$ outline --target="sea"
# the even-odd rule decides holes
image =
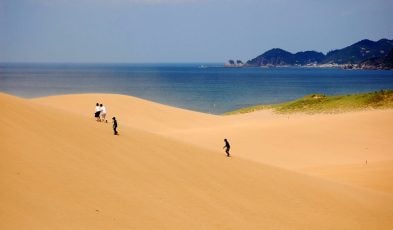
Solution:
[[[112,93],[129,95],[168,105],[191,110],[214,114],[220,114],[244,107],[260,104],[270,104],[283,102],[296,99],[311,94],[341,95],[366,92],[377,91],[384,89],[393,89],[393,71],[355,70],[347,70],[331,68],[292,68],[288,67],[276,68],[225,68],[222,64],[210,63],[174,64],[84,64],[8,63],[0,63],[0,91],[25,98],[32,98],[53,95],[83,93]]]

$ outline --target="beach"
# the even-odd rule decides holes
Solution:
[[[175,108],[128,96],[111,94],[82,94],[25,99],[1,93],[0,99],[6,113],[1,116],[1,133],[0,228],[5,229],[257,229],[387,229],[393,228],[392,136],[393,110],[372,110],[339,114],[291,115],[279,115],[267,110],[247,114],[226,116],[212,115]],[[95,121],[93,115],[95,102],[103,102],[108,111],[108,123]],[[113,136],[110,120],[115,115],[119,123],[119,136]],[[231,142],[231,157],[227,158],[222,148],[224,137]]]
[[[0,125],[0,230],[237,230],[393,230],[393,37],[393,1],[322,1],[218,1],[196,0],[118,0],[114,1],[72,0],[0,0]]]

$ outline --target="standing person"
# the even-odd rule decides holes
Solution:
[[[225,151],[227,155],[227,157],[230,157],[230,152],[229,154],[230,146],[230,145],[227,139],[224,139],[225,145],[223,148],[225,148]]]
[[[118,135],[117,128],[118,127],[116,118],[114,117],[112,118],[113,122],[113,127],[114,135]]]
[[[101,113],[100,114],[102,119],[100,120],[102,121],[105,122],[103,121],[108,122],[105,120],[106,114],[106,109],[104,105],[102,104],[100,104],[100,109]]]
[[[100,120],[100,110],[101,110],[99,106],[99,103],[96,103],[95,112],[95,117],[97,122],[101,121]]]

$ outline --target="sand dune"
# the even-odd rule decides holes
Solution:
[[[393,161],[384,161],[380,162],[371,162],[360,164],[341,165],[318,167],[305,168],[301,171],[314,175],[349,184],[352,184],[368,188],[386,192],[393,193]]]
[[[96,123],[91,115],[93,106],[97,99],[92,95],[68,96],[57,101],[56,97],[29,101],[0,93],[0,103],[6,108],[1,117],[0,206],[0,229],[391,229],[393,225],[393,197],[390,193],[380,192],[328,181],[235,156],[229,159],[211,147],[198,144],[197,128],[205,128],[204,136],[217,135],[206,131],[215,127],[222,129],[239,126],[239,130],[247,123],[257,122],[253,116],[240,118],[238,123],[233,123],[237,117],[224,118],[175,109],[122,96],[105,95],[102,100],[110,112],[117,111],[120,123],[120,136],[113,136],[109,123]],[[283,121],[284,117],[266,115],[260,115],[272,122]],[[195,139],[179,135],[186,130],[194,135]],[[117,107],[115,103],[119,97],[126,99]],[[154,106],[160,111],[148,110]],[[55,108],[59,104],[63,105],[61,109]],[[134,102],[126,104],[127,99]],[[113,104],[108,100],[113,98]]]
[[[74,95],[54,96],[34,99],[34,101],[44,105],[89,117],[93,116],[95,103],[103,103],[106,107],[108,111],[108,118],[115,116],[121,121],[121,123],[131,127],[149,131],[152,132],[166,132],[175,129],[181,129],[192,128],[196,126],[202,126],[210,124],[214,121],[216,116],[199,113],[182,109],[171,107],[129,96],[123,95],[99,94],[84,94],[80,95]]]
[[[227,116],[214,116],[170,107],[127,96],[98,94],[57,96],[37,99],[33,101],[44,105],[66,110],[86,116],[91,116],[96,100],[101,101],[107,105],[110,113],[119,117],[119,122],[123,125],[154,133],[212,151],[222,151],[223,138],[227,138],[231,141],[233,155],[258,162],[307,173],[310,173],[309,168],[318,168],[326,173],[311,174],[343,182],[340,177],[329,176],[326,170],[333,170],[330,174],[335,175],[335,166],[346,165],[361,166],[366,160],[379,169],[367,177],[370,183],[365,183],[363,174],[359,171],[359,176],[353,171],[340,171],[340,173],[349,173],[351,177],[357,175],[359,180],[346,180],[346,183],[373,188],[379,190],[383,187],[393,187],[393,180],[384,180],[385,185],[372,187],[376,179],[391,174],[391,167],[375,166],[374,162],[393,161],[393,144],[391,140],[393,136],[393,110],[380,110],[355,112],[332,115],[327,114],[311,115],[296,114],[292,115],[280,115],[274,114],[270,111],[261,111],[248,114]]]
[[[87,94],[85,95],[77,95],[57,96],[32,100],[41,104],[91,117],[96,99],[106,102],[109,112],[109,116],[116,115],[122,124],[143,130],[169,136],[213,150],[220,150],[223,138],[228,137],[233,143],[233,151],[239,156],[265,163],[291,168],[297,168],[320,165],[352,164],[356,163],[360,164],[366,160],[375,161],[393,160],[391,136],[392,138],[393,134],[393,110],[383,110],[356,112],[334,115],[277,115],[267,111],[258,112],[250,114],[230,116],[214,116],[170,107],[123,95]]]

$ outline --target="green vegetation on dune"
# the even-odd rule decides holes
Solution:
[[[226,113],[226,115],[248,113],[265,109],[272,109],[278,113],[333,113],[375,108],[375,109],[380,109],[393,108],[393,90],[382,90],[374,92],[361,94],[359,94],[332,96],[328,96],[321,94],[316,94],[308,95],[302,98],[293,101],[271,105],[258,105],[237,110]]]

